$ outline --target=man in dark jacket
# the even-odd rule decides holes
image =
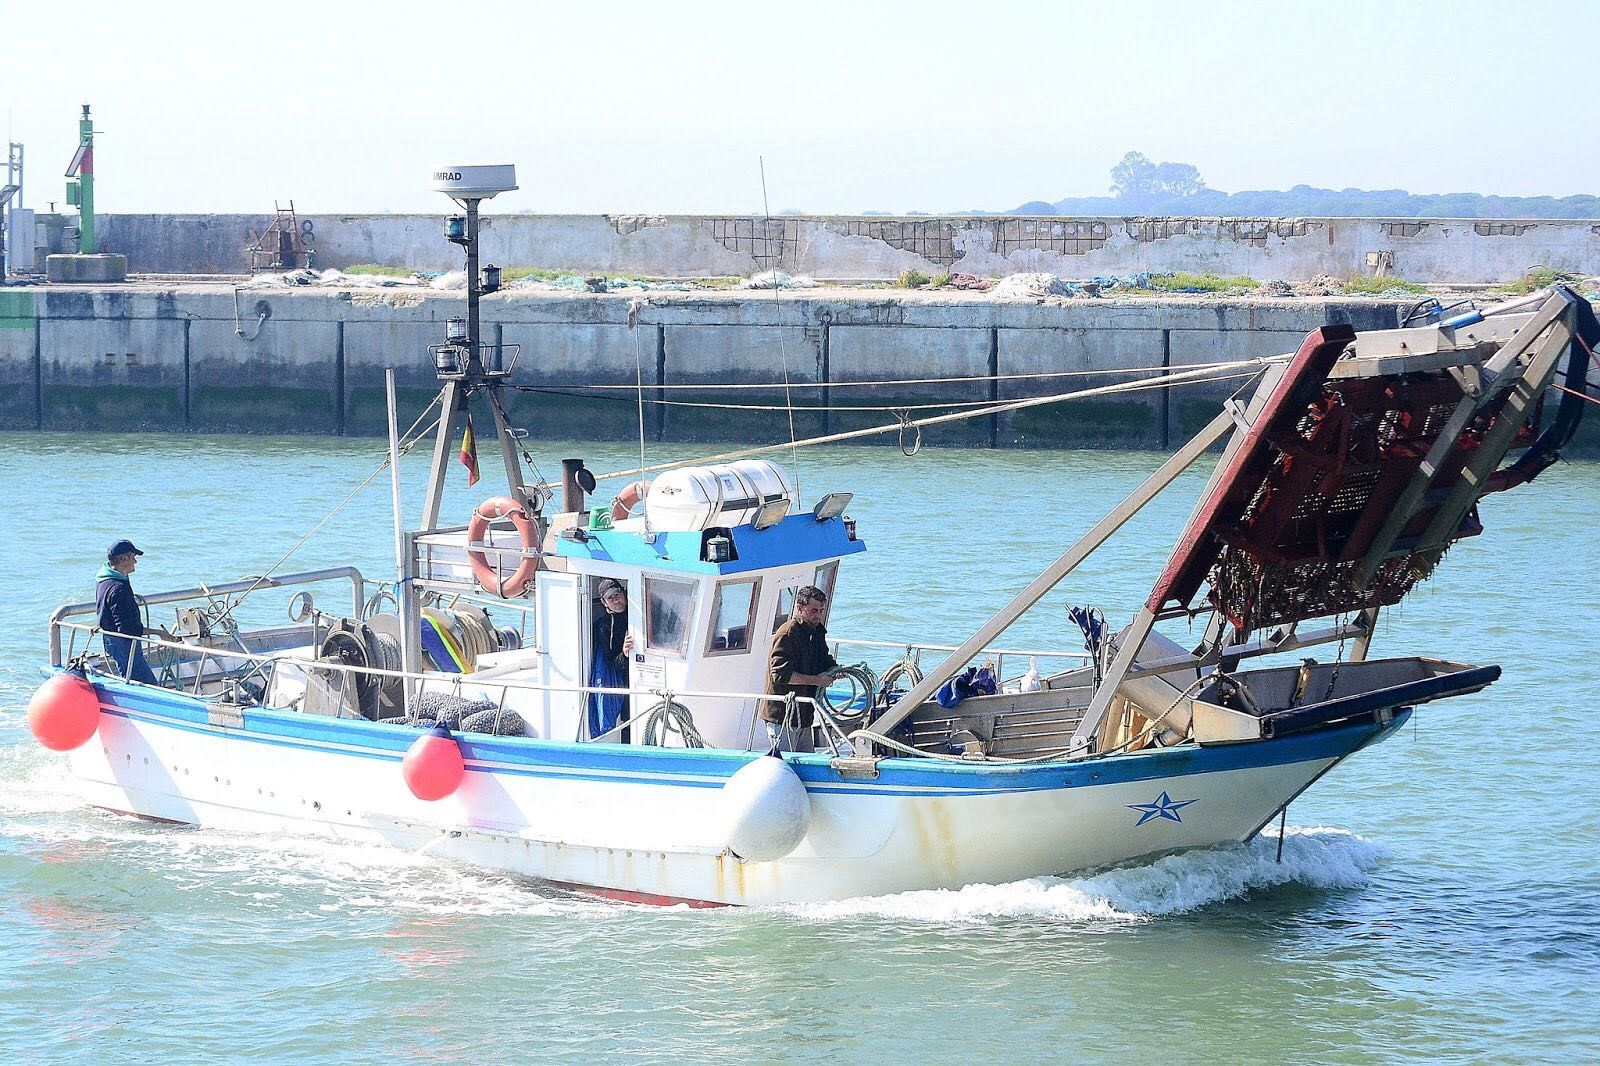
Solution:
[[[158,683],[144,656],[140,642],[130,639],[146,635],[139,604],[131,588],[130,576],[136,568],[137,558],[143,554],[127,538],[116,542],[107,552],[108,561],[98,575],[96,594],[98,621],[106,651],[116,665],[119,675],[131,680],[153,685]]]
[[[796,696],[793,721],[785,721],[786,703],[772,700],[761,701],[760,712],[774,751],[786,748],[797,751],[813,751],[812,727],[814,722],[814,709],[811,703],[798,701],[815,698],[819,689],[826,686],[837,674],[837,662],[828,650],[823,619],[826,613],[827,595],[816,586],[804,586],[797,590],[793,614],[775,633],[769,658],[767,692],[774,696]]]
[[[603,611],[595,613],[592,634],[592,655],[589,683],[592,687],[629,689],[630,665],[634,644],[629,627],[627,595],[622,583],[607,577],[599,583],[599,594]],[[629,696],[617,694],[590,693],[588,697],[588,735],[591,739],[604,736],[611,742],[630,743],[629,729],[625,727],[616,736],[606,736],[629,717]]]

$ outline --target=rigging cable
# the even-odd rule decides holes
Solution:
[[[784,244],[783,234],[780,230],[778,247],[777,266],[772,271],[772,287],[777,333],[779,342],[785,400],[791,449],[791,466],[794,472],[794,491],[796,508],[803,507],[803,497],[801,491],[801,475],[795,429],[793,404],[782,317],[782,308],[780,296],[782,256]],[[772,222],[764,166],[764,157],[758,155],[765,222],[765,246],[770,247]]]
[[[1560,391],[1574,396],[1586,401],[1600,405],[1600,399],[1567,387],[1552,383],[1551,387]]]
[[[1160,375],[1169,371],[1170,367],[1156,364],[1148,366],[1001,374],[817,382],[800,387],[837,389],[956,383],[972,384],[999,381],[1047,379],[1068,377],[1121,376],[1143,373]],[[658,390],[760,390],[785,388],[782,382],[698,383],[660,383],[655,386]],[[611,383],[586,383],[568,387],[592,390],[631,390],[634,386]],[[1220,360],[1185,364],[1186,369],[1203,369],[1238,365],[1238,361]]]
[[[648,302],[648,298],[634,298],[629,305],[627,319],[629,331],[633,333],[635,338],[637,414],[640,458],[640,467],[646,466],[644,405],[645,401],[642,386],[642,358],[641,339],[637,329],[639,313]],[[648,530],[648,517],[646,513],[646,525]]]
[[[970,401],[955,400],[917,404],[869,405],[818,405],[802,404],[792,405],[795,411],[835,411],[854,414],[867,412],[900,414],[904,412],[936,410],[945,411],[969,408],[986,408],[996,401],[986,399]],[[730,411],[779,412],[787,410],[783,404],[746,404],[672,400],[649,398],[644,403],[670,407],[699,408]],[[579,399],[595,399],[621,401],[621,397],[591,397],[561,386],[506,385],[506,389]],[[1124,383],[1133,391],[1167,387],[1166,379],[1140,379],[1135,382]],[[1207,381],[1220,381],[1253,376],[1256,370],[1246,370],[1212,377]],[[1076,397],[1079,392],[1052,394],[1066,400]]]
[[[232,611],[239,605],[264,582],[330,520],[374,480],[388,468],[389,460],[386,454],[380,465],[329,511],[279,559],[233,600],[216,620],[220,623],[230,618]],[[412,438],[402,441],[399,451],[402,456],[407,453],[440,423],[438,418],[413,438],[412,433],[442,399],[442,392],[423,411],[402,436]]]
[[[525,442],[527,434],[525,430],[513,429],[498,392],[491,390],[488,394],[493,408],[498,417],[499,423],[504,425],[516,442],[523,461],[527,463],[534,479],[532,483],[541,500],[549,500],[553,494],[548,481],[540,471],[537,463]]]
[[[904,421],[899,420],[883,425],[807,438],[794,443],[794,448],[833,443],[896,432],[906,429],[943,424],[970,418],[1003,413],[1074,399],[1117,394],[1155,388],[1162,388],[1220,377],[1214,368],[1182,372],[1164,378],[1103,386],[1072,392],[1018,400],[965,411]],[[703,458],[667,462],[639,468],[596,475],[597,480],[633,477],[688,465],[723,462],[763,454],[791,446],[782,444],[750,447]],[[1253,359],[1224,365],[1229,371],[1263,367],[1287,361],[1292,356],[1281,355]]]

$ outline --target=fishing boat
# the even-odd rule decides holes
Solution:
[[[894,656],[887,668],[850,667],[814,699],[769,695],[769,645],[804,587],[846,597],[854,557],[865,553],[843,486],[805,507],[781,466],[755,457],[617,472],[627,487],[608,496],[582,458],[563,459],[560,491],[531,475],[501,397],[511,371],[478,340],[483,273],[476,254],[479,202],[516,184],[510,168],[446,167],[433,180],[466,210],[447,231],[467,252],[467,313],[429,353],[440,383],[435,427],[399,432],[391,387],[389,467],[394,480],[396,577],[374,583],[353,567],[205,582],[143,597],[146,608],[174,612],[171,638],[139,637],[160,676],[142,684],[100,652],[92,602],[64,605],[49,619],[51,660],[28,717],[42,743],[69,752],[70,773],[87,804],[142,819],[390,844],[613,898],[662,904],[765,905],[1011,881],[1254,838],[1343,760],[1394,733],[1421,704],[1484,690],[1501,668],[1426,657],[1370,658],[1377,617],[1427,579],[1455,543],[1484,531],[1483,499],[1530,483],[1569,443],[1588,400],[1587,364],[1600,333],[1590,304],[1561,285],[1487,310],[1419,307],[1399,329],[1357,332],[1337,324],[1313,331],[1292,355],[1245,364],[1254,380],[1112,511],[959,645],[917,644],[894,632],[831,640],[836,659]],[[1071,611],[1058,649],[1005,648],[1002,636],[1127,521],[1218,445],[1221,454],[1144,605],[1120,628],[1087,607]],[[443,491],[471,412],[493,428],[508,485],[455,525],[441,519]],[[621,684],[594,677],[603,582],[622,585],[630,640]],[[433,451],[418,524],[403,526],[398,458],[430,432]],[[244,626],[239,606],[286,595],[284,622]],[[772,745],[759,712],[774,705],[791,742]],[[624,712],[614,725],[590,713],[606,697]],[[1162,625],[1201,635],[1181,645]]]

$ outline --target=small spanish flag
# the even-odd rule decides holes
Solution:
[[[475,485],[480,477],[475,436],[470,415],[468,414],[459,453],[459,460],[468,470],[468,487]]]

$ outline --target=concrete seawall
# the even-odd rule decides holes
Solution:
[[[1169,271],[1206,272],[1292,282],[1372,273],[1369,253],[1389,257],[1388,274],[1428,283],[1504,283],[1538,266],[1590,275],[1600,274],[1600,223],[1595,220],[1308,218],[1044,217],[724,216],[486,214],[482,238],[485,261],[508,267],[538,267],[647,276],[747,275],[774,268],[826,279],[886,279],[909,269],[995,275],[1037,270],[1074,278]],[[269,215],[105,215],[98,218],[102,249],[125,254],[135,273],[244,273],[250,269],[247,249],[273,221]],[[442,239],[443,215],[305,215],[299,224],[319,267],[347,267],[361,262],[428,270],[458,269],[460,254]],[[37,242],[51,250],[64,250],[66,215],[39,215]]]
[[[1346,299],[1007,300],[972,294],[813,290],[772,299],[771,293],[652,293],[630,324],[629,295],[501,292],[484,300],[484,336],[518,384],[552,391],[518,393],[511,417],[536,437],[629,438],[638,432],[634,389],[580,394],[576,385],[645,383],[646,406],[646,431],[655,440],[764,441],[787,439],[782,390],[755,392],[661,387],[782,381],[787,362],[800,433],[834,432],[895,421],[895,413],[854,408],[1006,400],[1142,378],[1125,371],[1240,359],[1292,350],[1308,331],[1327,322],[1348,322],[1362,329],[1392,327],[1400,305],[1390,301]],[[145,284],[120,286],[8,288],[0,292],[0,427],[250,433],[378,434],[384,432],[383,369],[394,364],[405,410],[418,410],[436,391],[426,347],[442,340],[445,319],[464,313],[461,294],[411,290],[241,289],[219,284]],[[1238,382],[1210,382],[1023,410],[930,429],[926,441],[986,446],[1166,447],[1207,419]],[[730,411],[687,405],[726,402],[778,405],[779,411]],[[852,381],[998,378],[853,388]]]

